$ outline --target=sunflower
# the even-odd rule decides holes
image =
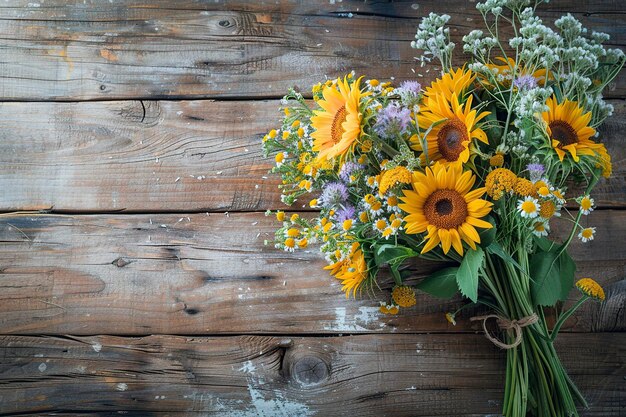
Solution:
[[[481,243],[476,227],[488,229],[493,227],[490,223],[481,219],[491,211],[492,203],[479,199],[485,192],[485,188],[480,188],[470,191],[475,183],[476,178],[471,171],[464,171],[460,163],[447,165],[437,162],[432,168],[427,167],[424,173],[414,171],[413,182],[413,190],[404,190],[404,196],[400,199],[404,202],[398,206],[409,214],[405,217],[406,225],[406,232],[412,234],[428,232],[425,238],[425,245],[421,253],[426,253],[441,243],[444,253],[449,252],[451,245],[459,255],[463,255],[462,241],[466,242],[472,249],[476,249],[476,243]]]
[[[312,127],[316,130],[311,135],[314,140],[313,150],[319,153],[317,159],[331,159],[338,155],[342,156],[350,150],[361,133],[361,120],[362,116],[359,112],[359,106],[361,99],[365,95],[360,92],[360,78],[350,85],[346,78],[338,80],[337,84],[324,87],[322,94],[323,98],[317,101],[322,110],[315,110],[311,120]]]
[[[367,264],[363,253],[358,243],[353,244],[353,245],[349,255],[328,266],[324,267],[324,269],[329,270],[331,275],[342,281],[342,289],[346,294],[347,299],[352,291],[353,296],[356,296],[356,291],[367,277]]]
[[[426,87],[424,95],[426,104],[430,100],[436,99],[437,97],[441,96],[449,102],[452,98],[453,94],[461,95],[472,83],[476,76],[469,70],[465,70],[465,68],[459,68],[455,71],[451,70],[440,78],[432,82],[430,87]]]
[[[435,161],[440,161],[445,164],[459,161],[464,163],[469,160],[472,139],[477,139],[487,144],[488,140],[484,131],[477,126],[477,122],[487,116],[490,112],[483,112],[478,115],[476,110],[471,110],[472,100],[471,94],[464,104],[459,104],[457,93],[453,93],[451,101],[447,101],[443,95],[435,97],[428,101],[422,112],[418,114],[419,127],[425,130],[430,129],[426,137],[428,159]],[[414,142],[412,146],[414,150],[421,150],[421,143]]]
[[[576,101],[566,100],[559,104],[554,96],[547,100],[548,111],[542,113],[542,117],[546,124],[547,133],[551,141],[551,145],[556,152],[561,162],[569,151],[572,158],[577,163],[580,159],[581,154],[594,157],[598,157],[602,160],[604,155],[608,155],[604,145],[596,143],[590,139],[595,133],[595,129],[589,126],[592,116],[591,112],[583,113],[583,108],[579,107]]]

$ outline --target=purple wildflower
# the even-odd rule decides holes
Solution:
[[[513,81],[513,83],[514,87],[518,88],[520,90],[529,90],[537,87],[537,80],[531,75],[522,75],[518,77]]]
[[[390,138],[402,133],[406,132],[411,121],[411,113],[409,109],[400,107],[395,103],[391,103],[380,111],[378,115],[378,119],[373,129],[382,137]]]
[[[400,86],[400,87],[396,89],[396,93],[400,96],[400,100],[405,107],[412,108],[418,105],[420,98],[421,84],[416,81],[404,81]]]
[[[421,84],[419,83],[420,82],[407,80],[402,83],[398,89],[398,91],[400,94],[404,93],[408,93],[412,94],[416,96],[420,94],[419,93],[421,89]]]
[[[355,209],[352,205],[348,204],[345,204],[341,209],[337,210],[335,215],[338,223],[342,223],[346,220],[355,218]]]
[[[348,161],[344,164],[341,169],[339,173],[339,175],[340,179],[346,183],[350,183],[350,176],[351,176],[353,172],[363,169],[364,167],[363,165],[353,162]]]
[[[530,179],[533,183],[539,180],[542,176],[545,171],[545,166],[539,163],[532,163],[527,165],[527,170],[529,171]]]
[[[339,206],[343,204],[348,198],[348,189],[343,183],[339,182],[331,182],[326,184],[324,189],[318,201],[323,207],[330,208]]]

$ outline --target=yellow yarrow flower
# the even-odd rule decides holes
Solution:
[[[489,162],[490,166],[495,167],[502,167],[504,164],[504,155],[500,153],[497,153],[489,159]]]
[[[556,207],[555,203],[551,200],[542,201],[540,205],[539,216],[545,219],[549,219],[556,214]]]
[[[486,192],[493,200],[499,200],[505,193],[512,192],[517,182],[517,176],[511,170],[504,168],[497,168],[489,173],[485,181]]]
[[[530,180],[523,178],[518,178],[514,188],[515,193],[523,197],[534,195],[536,191],[535,186]]]
[[[399,183],[408,184],[412,182],[412,172],[405,167],[401,166],[396,167],[385,171],[381,174],[381,178],[379,188],[379,192],[381,196],[389,189]]]
[[[416,305],[416,296],[415,292],[412,287],[401,285],[403,286],[397,286],[393,289],[392,294],[392,298],[395,303],[401,307],[407,308]]]
[[[585,295],[600,301],[605,301],[605,294],[603,288],[594,280],[590,278],[582,278],[576,283],[576,287]]]

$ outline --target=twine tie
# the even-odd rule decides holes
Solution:
[[[511,320],[492,314],[482,316],[478,316],[470,318],[470,321],[482,321],[483,330],[487,339],[497,346],[503,349],[511,349],[519,345],[522,340],[522,328],[526,327],[538,322],[538,317],[536,313],[533,313],[532,315],[524,317],[518,320]],[[500,329],[505,330],[513,330],[516,336],[514,342],[510,344],[505,343],[490,334],[487,328],[487,321],[492,318],[495,318]]]

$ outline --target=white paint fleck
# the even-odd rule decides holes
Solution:
[[[180,177],[177,177],[174,182],[178,182],[180,179]]]
[[[416,390],[416,387],[414,386],[412,386],[404,389],[407,391]]]
[[[414,2],[411,6],[412,9],[415,10],[419,9],[420,5],[419,7],[419,4],[415,3]]]
[[[422,349],[422,347],[420,343],[417,343],[416,346],[416,353],[419,353],[417,354],[421,353]]]
[[[102,345],[98,342],[96,342],[92,344],[92,349],[96,352],[100,352],[102,348]]]
[[[254,373],[256,370],[256,368],[254,364],[249,360],[245,362],[244,363],[242,367],[238,369],[239,371],[244,372],[250,374]]]
[[[119,383],[116,385],[116,389],[119,391],[126,391],[128,389],[128,385],[125,383]]]
[[[347,316],[345,307],[335,307],[335,319],[333,323],[324,327],[327,330],[351,332],[358,331],[367,331],[372,329],[364,327],[376,322],[377,322],[381,315],[378,307],[371,307],[363,306],[359,308],[359,313],[352,318],[348,318]],[[380,323],[379,327],[385,327],[386,323]]]
[[[47,365],[44,363],[42,363],[38,366],[38,370],[41,372],[43,372],[47,369]]]
[[[378,321],[381,315],[379,307],[371,307],[363,306],[359,308],[359,314],[356,315],[355,318],[358,321],[362,321],[366,325]],[[385,327],[385,323],[380,323],[383,325],[379,327]]]
[[[45,357],[44,356],[44,354],[40,354],[42,353],[38,354],[35,354],[34,357],[39,358]]]
[[[312,416],[313,412],[305,405],[294,401],[290,401],[284,398],[280,392],[275,391],[275,398],[266,399],[263,395],[263,392],[249,384],[248,387],[255,413],[256,414],[247,414],[253,410],[246,411],[246,414],[241,414],[241,416],[255,415],[261,417],[290,417],[294,416],[305,417]]]

